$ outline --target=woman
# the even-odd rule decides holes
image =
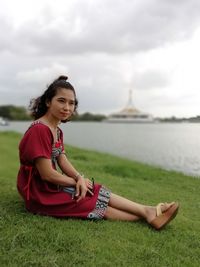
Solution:
[[[76,111],[78,103],[75,91],[73,87],[67,80],[67,76],[61,76],[52,83],[41,96],[31,102],[30,108],[34,121],[24,135],[19,145],[20,167],[17,183],[18,190],[25,202],[26,209],[31,213],[59,217],[72,217],[90,219],[107,219],[133,221],[144,219],[154,228],[158,230],[161,229],[173,219],[177,213],[179,207],[178,203],[160,203],[156,207],[139,204],[112,193],[108,189],[101,185],[92,183],[91,179],[85,179],[75,168],[70,162],[65,154],[63,142],[63,135],[62,130],[58,127],[60,123],[69,121],[72,116]],[[57,170],[58,165],[62,173]]]

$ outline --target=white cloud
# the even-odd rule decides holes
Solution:
[[[200,2],[196,0],[161,0],[139,0],[135,1],[129,0],[71,0],[67,1],[61,0],[44,0],[38,1],[28,0],[0,0],[1,7],[0,14],[0,57],[1,61],[0,72],[0,104],[12,103],[26,105],[30,97],[44,89],[48,83],[62,73],[67,74],[77,90],[80,102],[80,111],[87,111],[105,113],[121,108],[127,101],[129,89],[133,89],[134,103],[137,107],[158,116],[194,116],[199,114],[198,100],[200,96],[199,90],[200,80],[198,72],[200,63],[199,57],[200,35]]]
[[[32,70],[18,72],[16,78],[19,84],[31,84],[45,83],[45,81],[51,81],[52,77],[55,76],[59,76],[61,72],[62,73],[67,73],[68,71],[67,67],[64,66],[59,64],[53,64],[52,66],[41,68],[32,69]]]

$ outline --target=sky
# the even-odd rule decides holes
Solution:
[[[12,104],[27,107],[31,98],[41,95],[50,83],[60,75],[68,75],[70,83],[75,87],[79,102],[79,113],[89,112],[107,115],[120,110],[126,106],[128,102],[129,91],[132,90],[132,100],[135,107],[144,112],[149,113],[156,117],[190,117],[200,115],[200,51],[200,0],[55,0],[0,0],[0,105]]]

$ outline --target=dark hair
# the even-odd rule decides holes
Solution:
[[[68,77],[63,75],[61,76],[60,76],[49,85],[43,94],[35,99],[32,99],[30,102],[29,108],[31,116],[35,119],[37,119],[43,116],[47,111],[48,110],[47,103],[51,101],[54,96],[56,95],[58,90],[62,88],[64,88],[72,90],[75,96],[75,107],[74,112],[75,114],[78,106],[78,99],[77,101],[75,90],[73,86],[68,82],[67,81]],[[67,120],[63,120],[62,122],[66,122],[70,120],[68,118]]]

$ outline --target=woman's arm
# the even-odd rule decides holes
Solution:
[[[77,198],[77,202],[84,198],[85,198],[87,192],[89,192],[92,196],[93,194],[90,189],[91,189],[91,185],[89,186],[86,185],[86,181],[85,180],[82,176],[78,176],[76,182],[76,179],[62,174],[52,168],[52,163],[50,159],[42,158],[37,158],[35,164],[36,162],[36,167],[39,172],[42,179],[52,183],[64,186],[75,186],[76,188],[76,193],[75,197]],[[76,169],[72,168],[71,171],[75,170]]]
[[[74,167],[68,159],[66,155],[65,154],[61,154],[58,158],[57,161],[58,165],[63,173],[67,174],[66,175],[75,179],[76,182],[78,179],[81,175],[79,173]]]
[[[87,192],[89,192],[92,196],[93,194],[92,189],[93,191],[93,186],[92,182],[88,179],[85,179],[83,175],[79,174],[79,173],[73,166],[67,158],[65,154],[62,154],[58,157],[57,162],[61,170],[68,176],[72,177],[76,182],[76,193],[77,201],[79,201],[83,198],[84,198]]]
[[[52,183],[64,186],[76,186],[76,180],[71,177],[64,175],[63,175],[54,169],[53,169],[51,160],[50,159],[42,158],[37,158],[35,164],[36,162],[36,167],[39,172],[42,179]]]

